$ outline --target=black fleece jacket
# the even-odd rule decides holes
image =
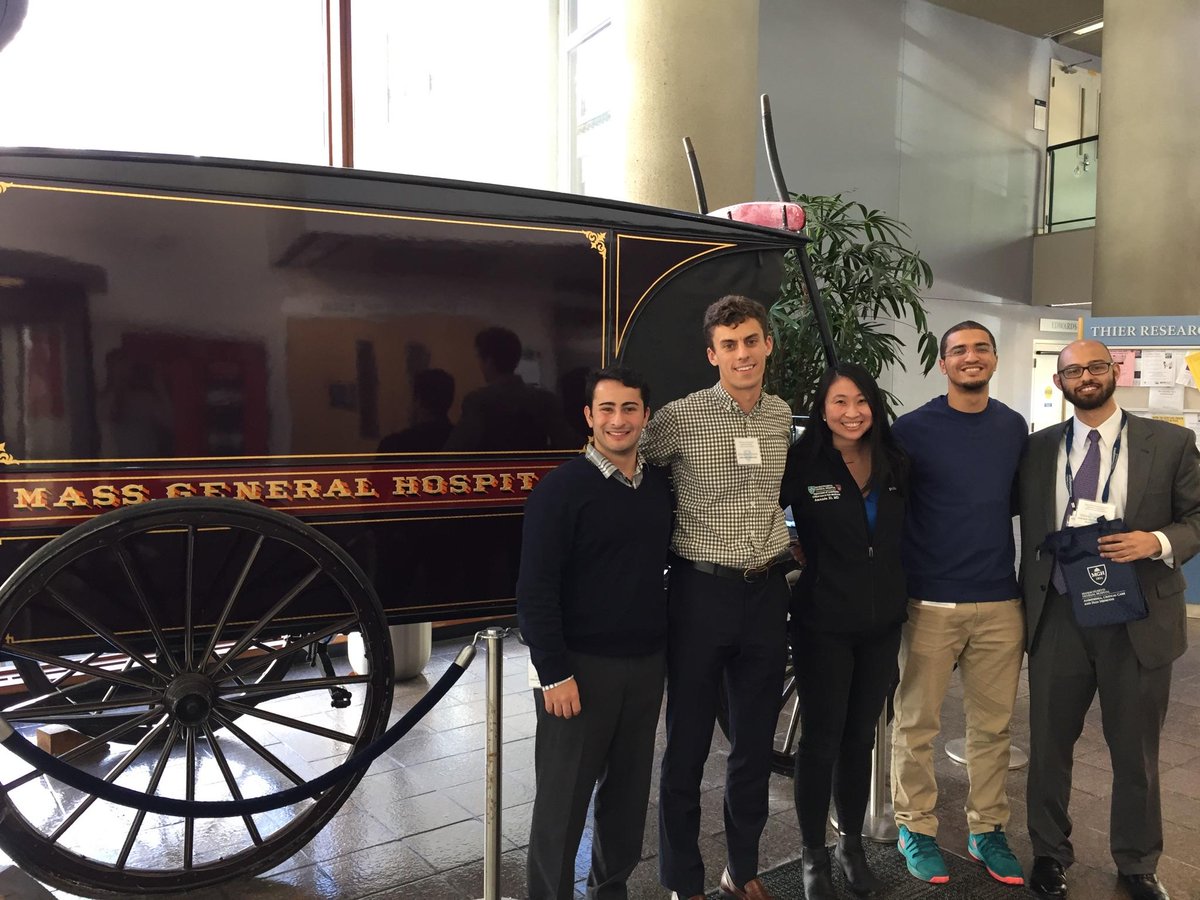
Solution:
[[[864,500],[854,479],[836,450],[830,449],[812,458],[799,443],[791,447],[781,487],[780,506],[791,506],[807,563],[792,593],[791,610],[793,625],[834,632],[872,631],[905,621],[907,609],[906,579],[901,564],[901,546],[905,515],[905,495],[894,477],[880,487],[874,532],[869,531]]]

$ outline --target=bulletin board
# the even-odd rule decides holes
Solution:
[[[1102,341],[1110,348],[1114,360],[1122,365],[1116,396],[1118,405],[1131,412],[1173,422],[1193,430],[1200,446],[1200,354],[1200,317],[1180,317],[1090,318],[1084,320],[1083,337]]]
[[[1200,316],[1188,317],[1151,317],[1087,318],[1083,324],[1083,337],[1101,341],[1110,348],[1114,361],[1122,363],[1116,398],[1121,408],[1136,414],[1166,420],[1192,429],[1200,446],[1200,341]],[[1192,617],[1200,611],[1200,556],[1184,564],[1183,571],[1188,583],[1186,597]]]

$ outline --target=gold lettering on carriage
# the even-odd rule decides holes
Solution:
[[[409,504],[454,499],[521,500],[553,465],[534,465],[530,469],[457,471],[442,469],[426,469],[400,475],[395,469],[368,473],[313,473],[311,477],[289,477],[285,472],[276,477],[175,477],[168,475],[142,475],[137,482],[122,482],[109,478],[79,479],[63,485],[58,478],[39,484],[32,479],[22,485],[8,481],[8,507],[11,512],[60,511],[65,514],[104,510],[161,499],[180,498],[228,498],[262,502],[274,506],[306,508],[342,505],[354,507]]]

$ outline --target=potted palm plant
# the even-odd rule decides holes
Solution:
[[[916,331],[918,353],[925,373],[931,371],[938,357],[937,338],[930,330],[920,291],[932,285],[932,269],[916,250],[905,245],[912,235],[903,222],[841,195],[825,196],[791,195],[806,211],[809,260],[820,289],[838,359],[859,363],[877,378],[884,369],[897,365],[906,370],[903,350],[907,341],[892,331],[892,321],[908,324]],[[775,345],[767,367],[767,389],[789,401],[798,415],[809,411],[815,389],[826,364],[823,348],[798,261],[789,253],[781,297],[770,309]],[[890,412],[896,398],[884,390]]]

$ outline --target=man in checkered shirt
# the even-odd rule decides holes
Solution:
[[[681,899],[704,895],[704,868],[699,848],[700,786],[713,732],[720,683],[727,684],[732,749],[727,764],[725,812],[728,865],[721,877],[721,887],[728,897],[770,900],[758,876],[758,843],[767,818],[770,761],[786,658],[786,619],[789,595],[785,579],[789,539],[778,498],[791,432],[791,410],[783,400],[763,392],[764,366],[772,348],[766,311],[760,303],[741,296],[725,296],[709,307],[704,319],[708,361],[719,371],[719,383],[666,405],[653,417],[642,438],[642,453],[651,463],[670,466],[677,501],[669,589],[667,743],[662,765],[660,809],[660,880]]]

